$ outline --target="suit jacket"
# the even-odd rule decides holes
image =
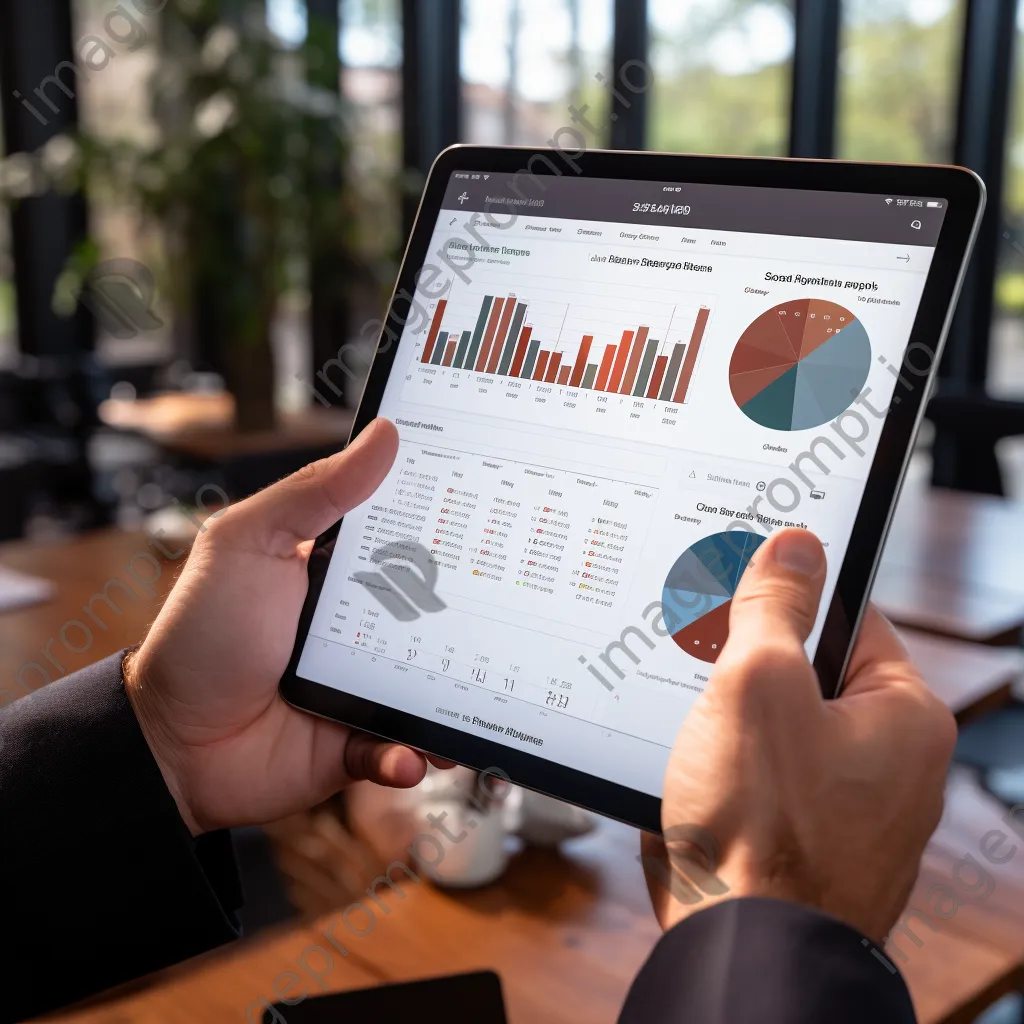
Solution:
[[[5,881],[0,924],[4,938],[2,1021],[25,1019],[182,960],[236,938],[241,895],[228,832],[191,838],[142,735],[124,690],[118,655],[41,689],[0,711],[0,863]],[[661,939],[630,989],[619,1024],[855,1024],[914,1024],[914,1014],[902,977],[871,954],[867,941],[843,923],[800,905],[765,899],[736,899],[692,915]]]

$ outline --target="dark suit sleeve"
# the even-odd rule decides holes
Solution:
[[[0,913],[4,935],[4,995],[0,1002],[0,1020],[18,1020],[68,1003],[222,944],[237,936],[234,912],[240,904],[240,890],[228,833],[213,833],[194,841],[181,818],[140,729],[123,687],[120,654],[39,690],[0,711],[0,855],[5,885]]]
[[[914,1024],[915,1016],[906,985],[895,967],[867,940],[844,923],[796,903],[760,898],[726,900],[687,918],[664,935],[634,981],[621,1014],[618,1024],[765,1024]]]

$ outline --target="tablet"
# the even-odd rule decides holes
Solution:
[[[442,152],[432,167],[356,417],[354,433],[379,415],[396,423],[401,444],[393,469],[375,494],[317,540],[309,565],[309,590],[282,693],[295,706],[483,770],[650,830],[658,830],[664,769],[680,723],[705,686],[728,633],[730,599],[748,560],[771,531],[795,524],[816,532],[825,547],[829,569],[819,616],[807,646],[826,697],[837,694],[937,364],[985,197],[981,179],[963,168],[460,146]],[[318,374],[323,393],[340,389],[354,359],[350,345]]]

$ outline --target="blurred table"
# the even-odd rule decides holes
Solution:
[[[424,885],[403,885],[404,898],[382,889],[390,910],[376,914],[372,930],[362,938],[344,930],[349,956],[334,955],[322,989],[335,991],[479,968],[496,968],[503,978],[513,1024],[612,1023],[635,973],[658,937],[639,865],[636,831],[602,819],[595,833],[568,844],[565,851],[526,849],[514,856],[501,882],[479,891],[452,895]],[[349,812],[364,853],[353,854],[353,838],[328,817],[320,831],[276,830],[280,862],[316,918],[210,953],[136,984],[59,1019],[200,1024],[231,1019],[258,1021],[258,1000],[274,1001],[274,981],[314,945],[327,946],[322,935],[397,854],[404,858],[410,831],[427,831],[427,825],[388,805],[378,789],[365,785],[350,792]],[[0,562],[57,582],[57,600],[0,616],[0,679],[7,688],[25,662],[46,664],[46,648],[69,672],[141,639],[185,558],[184,548],[175,560],[156,550],[142,534],[108,530],[46,545],[15,543],[0,546]],[[958,1024],[1018,983],[1024,942],[1024,888],[1017,864],[1009,863],[999,880],[1000,890],[988,903],[978,900],[901,961],[923,1024]],[[1018,668],[1012,653],[912,635],[908,639],[937,690],[961,716],[991,699]],[[961,787],[927,856],[917,905],[931,907],[926,881],[948,876],[956,857],[975,849],[997,811],[967,787]],[[118,612],[93,602],[107,629],[93,628],[91,648],[73,656],[59,642],[61,627],[71,620],[93,622],[82,610],[101,592],[115,600]],[[131,565],[140,577],[152,576],[152,594],[126,569]],[[157,579],[150,556],[161,569]]]
[[[894,622],[939,634],[987,643],[1017,643],[1024,625],[1024,503],[994,497],[909,486],[899,502],[873,591],[873,599]]]
[[[58,663],[67,674],[141,641],[187,557],[188,545],[181,541],[158,541],[156,546],[141,532],[106,529],[47,543],[11,542],[0,545],[0,563],[29,574],[54,581],[58,592],[52,601],[0,614],[0,705],[9,703],[25,691],[18,686],[19,669],[35,663],[55,678],[62,674],[46,654]],[[25,685],[33,690],[46,681],[41,672],[30,667],[21,672]],[[72,650],[61,641],[62,629],[70,643]],[[69,623],[80,622],[88,633]]]
[[[1010,701],[1012,688],[1024,672],[1024,651],[1014,648],[993,647],[940,637],[905,628],[897,628],[913,660],[931,689],[948,705],[961,725]]]
[[[240,499],[307,464],[343,449],[347,441],[353,420],[352,410],[314,406],[298,411],[279,414],[277,422],[269,429],[241,432],[234,427],[234,401],[227,392],[199,393],[181,392],[129,400],[109,399],[100,405],[99,416],[108,427],[144,436],[177,464],[185,468],[218,473],[232,499]]]
[[[326,834],[313,842],[306,836],[293,855],[304,860],[303,878],[332,909],[305,923],[217,951],[151,977],[143,990],[124,990],[113,999],[54,1018],[61,1020],[210,1024],[228,1019],[259,1021],[259,1000],[274,1001],[275,979],[293,998],[308,988],[313,994],[479,969],[496,969],[502,979],[511,1024],[613,1024],[632,980],[658,937],[638,860],[638,838],[635,830],[604,820],[592,835],[567,844],[564,851],[527,849],[513,856],[505,876],[496,884],[474,892],[444,892],[395,872],[404,896],[381,886],[378,894],[389,910],[376,913],[365,937],[355,936],[341,924],[343,910],[354,901],[353,885],[367,886],[396,856],[407,861],[408,836],[428,829],[427,823],[388,812],[389,798],[364,785],[354,803],[355,828],[369,840],[370,859],[355,880],[344,878],[350,854]],[[908,956],[898,962],[910,988],[921,1024],[968,1024],[978,1012],[1020,984],[1024,919],[1020,881],[1004,879],[1009,907],[998,911],[977,900],[933,933],[917,922],[923,945],[899,941]],[[932,907],[927,886],[949,881],[952,865],[944,848],[936,846],[910,906]],[[333,929],[349,955],[334,954],[329,963],[311,947],[330,948],[322,934]],[[985,828],[989,819],[953,821],[948,828]],[[301,970],[303,955],[321,979],[316,985]],[[979,842],[972,830],[964,843]]]

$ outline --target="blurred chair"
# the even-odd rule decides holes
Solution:
[[[954,760],[977,769],[981,783],[988,792],[1008,806],[1024,803],[1024,703],[1016,701],[961,727]]]

